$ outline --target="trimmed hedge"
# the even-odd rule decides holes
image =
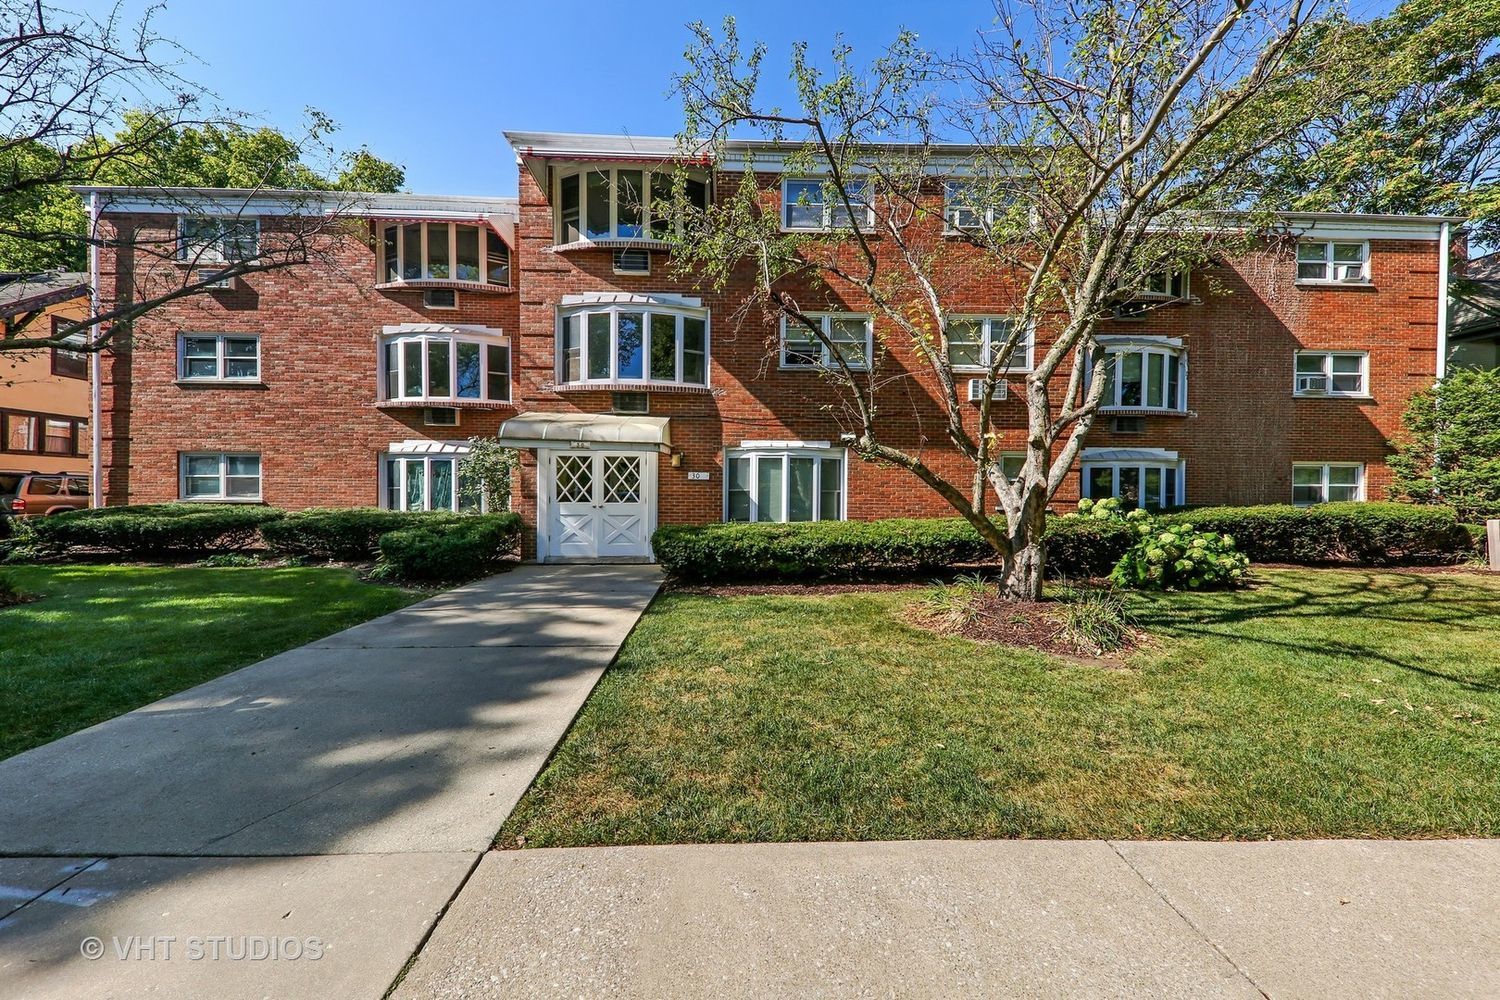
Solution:
[[[249,547],[259,539],[260,528],[285,516],[281,510],[255,505],[176,503],[109,507],[72,511],[47,517],[28,519],[17,527],[22,541],[44,552],[63,553],[76,548],[102,549],[129,556],[237,551]]]
[[[508,512],[495,514],[439,515],[411,524],[410,515],[405,515],[410,526],[387,532],[379,538],[379,561],[377,569],[384,575],[415,581],[450,581],[474,578],[492,570],[514,551],[521,535],[521,520],[518,514]]]
[[[767,579],[792,580],[855,578],[883,575],[914,575],[941,571],[954,565],[992,562],[995,555],[970,524],[959,518],[752,524],[738,523],[659,527],[652,539],[657,560],[670,575],[688,582],[717,582]],[[1095,576],[1107,574],[1134,539],[1125,525],[1059,521],[1050,522],[1047,532],[1048,570],[1059,576]]]
[[[1287,505],[1201,508],[1175,512],[1160,518],[1164,523],[1191,524],[1203,531],[1233,535],[1238,549],[1255,561],[1309,564],[1344,561],[1377,565],[1404,562],[1454,562],[1464,557],[1472,547],[1469,533],[1460,525],[1453,508],[1388,502],[1338,502],[1302,508]]]
[[[262,526],[261,535],[268,547],[280,554],[345,561],[357,561],[378,556],[380,536],[392,531],[412,527],[414,518],[459,516],[450,514],[427,514],[375,508],[313,508],[292,513]]]

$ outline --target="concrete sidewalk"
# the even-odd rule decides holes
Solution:
[[[3,762],[0,772],[0,997],[167,996],[380,996],[418,945],[533,778],[659,586],[660,572],[651,566],[522,566],[269,659]],[[251,960],[252,940],[295,941],[299,952],[314,938],[321,956]],[[226,937],[227,961],[189,958],[190,939]],[[103,958],[81,957],[80,942],[91,935],[105,943]]]
[[[1500,989],[1500,841],[1423,842],[1139,843],[1009,841],[743,845],[507,851],[487,854],[395,993],[397,998],[696,997],[1494,997]]]

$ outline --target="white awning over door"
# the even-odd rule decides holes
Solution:
[[[514,448],[542,448],[609,447],[627,450],[660,450],[670,446],[669,419],[661,417],[568,413],[551,413],[532,412],[512,417],[501,425],[497,436],[501,443]]]

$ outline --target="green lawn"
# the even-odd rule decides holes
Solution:
[[[906,624],[902,613],[922,591],[873,592],[823,597],[666,595],[649,610],[588,702],[572,731],[504,828],[496,843],[548,846],[682,842],[1007,837],[1215,838],[1500,835],[1500,578],[1491,576],[1263,569],[1252,589],[1231,593],[1132,597],[1151,639],[1122,670],[1082,665],[930,634]]]
[[[333,568],[227,568],[100,566],[7,566],[0,575],[41,600],[0,610],[0,758],[11,756],[255,661],[404,606],[421,596],[399,588],[362,583],[352,571]]]

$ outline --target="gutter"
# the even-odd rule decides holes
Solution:
[[[90,378],[91,413],[90,422],[91,444],[91,507],[104,507],[102,492],[102,429],[101,422],[102,370],[99,342],[102,332],[96,323],[91,329]],[[91,318],[100,315],[100,301],[98,228],[100,215],[99,195],[97,191],[89,193],[90,237],[91,241],[89,270],[91,290],[90,294]]]
[[[1443,379],[1446,374],[1449,347],[1448,342],[1448,332],[1450,248],[1450,221],[1444,221],[1440,223],[1439,236],[1438,287],[1436,350],[1437,356],[1435,369],[1437,380]]]

